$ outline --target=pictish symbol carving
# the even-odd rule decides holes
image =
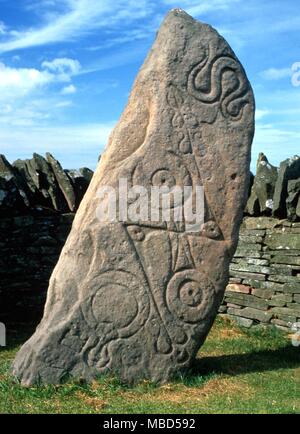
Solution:
[[[197,323],[205,318],[211,308],[214,292],[214,287],[213,285],[204,273],[196,270],[185,270],[175,274],[170,281],[167,287],[166,296],[169,309],[182,321],[188,323]]]
[[[82,304],[82,311],[86,321],[91,328],[95,326],[103,332],[99,337],[95,351],[95,346],[89,350],[91,359],[93,353],[98,355],[100,351],[105,355],[105,361],[99,361],[100,366],[108,363],[108,355],[106,347],[108,343],[117,339],[125,339],[134,336],[144,325],[149,317],[150,311],[150,299],[142,283],[132,274],[123,270],[112,270],[101,274],[94,283],[96,290],[93,295],[87,298]],[[125,309],[126,315],[119,316],[120,309]]]
[[[212,46],[207,46],[206,55],[202,57],[200,61],[191,69],[188,79],[187,87],[189,94],[201,102],[208,104],[220,103],[221,112],[225,118],[230,118],[233,122],[242,118],[244,106],[250,102],[250,91],[248,82],[245,77],[245,74],[241,65],[235,58],[228,55],[220,54],[216,54]]]
[[[215,221],[210,221],[212,220],[205,222],[202,227],[201,230],[200,234],[208,238],[214,239],[218,239],[223,236],[219,227]]]
[[[176,137],[177,147],[176,151],[183,154],[187,154],[192,152],[192,147],[190,135],[186,123],[187,119],[191,120],[191,113],[185,114],[183,113],[182,108],[184,101],[184,99],[179,89],[178,89],[173,85],[171,85],[168,90],[167,95],[167,102],[172,114],[172,118],[171,122],[174,129],[176,133]],[[197,120],[194,116],[193,119],[194,123],[197,124]]]
[[[150,162],[139,161],[136,166],[130,181],[130,185],[144,185],[147,187],[155,186],[160,187],[166,186],[170,188],[177,186],[184,188],[184,186],[192,186],[192,178],[190,173],[183,160],[175,155],[170,154],[168,155],[162,155],[163,162],[161,160]]]

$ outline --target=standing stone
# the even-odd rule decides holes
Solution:
[[[256,173],[253,184],[250,197],[247,203],[246,211],[251,215],[258,215],[268,213],[270,213],[273,205],[273,198],[275,187],[276,182],[278,174],[277,168],[271,165],[268,160],[266,156],[261,152],[258,157],[256,168]]]
[[[23,179],[26,184],[28,189],[29,189],[30,193],[31,202],[35,202],[33,198],[37,196],[39,194],[38,189],[33,180],[30,174],[28,169],[30,160],[26,159],[26,160],[17,159],[13,164],[13,166],[18,172]]]
[[[273,216],[280,218],[287,218],[286,200],[288,195],[288,181],[296,179],[300,177],[300,157],[296,155],[296,156],[287,159],[282,162],[281,163],[279,168],[278,177],[276,182],[274,195],[273,200]]]
[[[34,335],[19,351],[13,365],[13,372],[25,384],[42,383],[58,383],[68,375],[89,380],[104,372],[111,372],[129,383],[145,378],[155,381],[164,381],[189,367],[210,329],[220,306],[228,279],[229,264],[236,247],[239,227],[248,192],[250,152],[254,129],[254,103],[252,90],[240,63],[224,39],[210,26],[198,22],[178,8],[168,14],[158,34],[154,45],[136,79],[125,111],[110,137],[108,145],[75,218],[72,229],[51,279],[43,320]],[[205,224],[196,232],[189,232],[185,223],[165,220],[133,222],[132,218],[108,222],[99,222],[99,188],[110,186],[118,190],[120,178],[127,180],[129,186],[143,186],[149,194],[151,186],[203,186],[205,197]],[[179,203],[174,199],[172,206],[176,209]],[[136,204],[132,196],[130,204]]]
[[[59,211],[64,208],[64,202],[56,180],[55,176],[51,167],[44,157],[34,152],[33,157],[29,162],[29,172],[37,188],[43,195],[45,199],[49,199],[49,205],[50,209],[53,206],[55,210]]]
[[[57,183],[54,173],[50,165],[45,158],[35,152],[31,160],[25,160],[25,167],[20,160],[14,163],[28,180],[28,184],[34,194],[33,202],[37,205],[40,205],[44,207],[58,211],[67,211],[66,203]]]
[[[288,185],[287,190],[288,196],[286,200],[287,214],[288,219],[294,221],[299,217],[299,212],[297,216],[297,207],[300,200],[300,176],[298,179],[290,180],[288,181]]]
[[[254,178],[255,178],[254,174],[250,171],[250,178],[248,190],[248,193],[247,197],[249,198],[251,194],[252,187],[254,183]]]
[[[75,199],[76,205],[76,209],[77,209],[91,181],[92,177],[94,173],[93,171],[87,168],[81,168],[78,170],[65,170],[65,172],[72,184],[75,192],[76,197]]]
[[[0,216],[5,215],[6,212],[10,213],[17,213],[20,211],[25,210],[29,206],[28,191],[25,183],[22,178],[16,170],[7,160],[4,155],[0,155]]]
[[[53,171],[58,184],[63,194],[68,205],[70,211],[75,211],[76,207],[76,199],[74,189],[72,184],[69,178],[62,168],[60,164],[50,153],[46,153],[46,158],[51,167]]]
[[[88,168],[84,167],[82,168],[80,168],[79,171],[83,178],[86,180],[88,186],[91,181],[94,173],[94,172]]]
[[[297,218],[300,218],[300,195],[298,198],[298,201],[296,209],[296,214]]]

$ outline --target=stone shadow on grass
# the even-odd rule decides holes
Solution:
[[[193,383],[197,378],[202,377],[203,382],[215,375],[221,375],[219,374],[234,376],[250,373],[255,373],[271,371],[282,369],[288,369],[300,367],[300,348],[291,346],[293,344],[288,344],[277,349],[269,350],[256,351],[240,354],[234,354],[214,356],[205,356],[197,358],[194,362],[191,368],[180,377],[181,381],[187,384]],[[12,350],[16,349],[32,336],[37,326],[36,322],[29,324],[27,323],[7,324],[7,347],[0,347],[0,352],[6,350]]]
[[[268,350],[256,351],[244,354],[235,354],[216,356],[209,356],[197,359],[196,359],[187,376],[191,378],[193,376],[205,376],[215,374],[222,374],[235,376],[238,375],[250,373],[270,371],[281,369],[287,369],[300,367],[300,348],[293,347],[291,344],[278,349],[272,350]]]

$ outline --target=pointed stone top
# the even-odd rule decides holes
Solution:
[[[10,164],[6,158],[3,154],[0,154],[0,173],[4,174],[4,175],[12,172],[12,168]]]
[[[181,8],[174,8],[169,11],[169,14],[180,15],[192,18],[190,15]]]
[[[204,23],[194,18],[190,15],[184,10],[180,8],[174,8],[169,11],[164,20],[164,24],[165,22],[169,22],[172,19],[179,19],[186,22],[187,23],[195,23],[199,25],[203,25]],[[208,27],[212,27],[210,26],[206,24]]]

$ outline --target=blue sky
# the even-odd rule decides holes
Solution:
[[[196,18],[212,25],[226,38],[242,62],[254,89],[257,105],[255,138],[253,147],[252,170],[259,151],[265,152],[271,163],[277,165],[282,160],[299,152],[300,136],[300,73],[300,22],[299,5],[297,0],[176,0],[49,0],[0,0],[0,153],[4,153],[10,161],[20,158],[29,158],[33,152],[44,153],[49,150],[60,160],[65,168],[75,168],[83,166],[95,168],[98,156],[104,148],[110,131],[117,121],[126,103],[134,79],[155,37],[155,33],[168,10],[174,7],[181,7]],[[292,64],[295,72],[292,76]]]

